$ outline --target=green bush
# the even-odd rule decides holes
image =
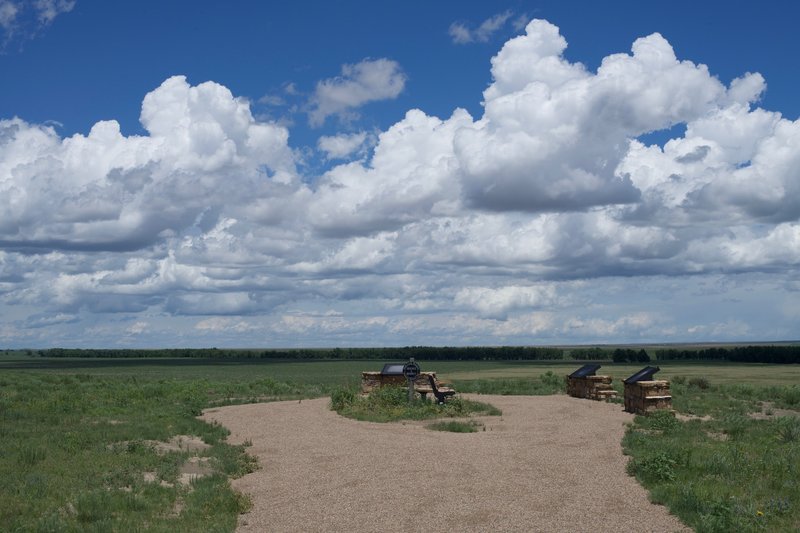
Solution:
[[[341,386],[333,391],[331,395],[331,410],[340,411],[352,405],[357,400],[358,396],[357,392],[354,389]]]
[[[553,389],[558,390],[563,390],[565,387],[565,381],[563,377],[554,373],[553,371],[549,370],[540,376],[540,379],[544,385]]]

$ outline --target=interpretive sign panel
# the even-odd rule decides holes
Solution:
[[[408,384],[408,399],[409,403],[413,401],[414,397],[414,380],[419,376],[420,372],[420,367],[414,360],[414,358],[410,358],[409,362],[403,366],[403,375],[407,378]]]
[[[403,366],[403,373],[406,378],[410,380],[414,380],[419,376],[420,372],[420,366],[412,360],[408,363]]]

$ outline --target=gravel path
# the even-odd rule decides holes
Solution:
[[[238,532],[437,531],[615,532],[671,532],[687,529],[663,507],[649,503],[646,491],[624,471],[627,458],[620,451],[625,422],[633,418],[618,405],[559,396],[478,396],[503,410],[503,417],[484,417],[486,432],[459,434],[427,430],[422,423],[368,423],[346,419],[329,410],[327,399],[232,406],[206,410],[203,419],[221,423],[231,431],[229,443],[253,442],[247,452],[259,458],[261,469],[232,482],[235,488],[253,496],[253,510],[240,517]]]

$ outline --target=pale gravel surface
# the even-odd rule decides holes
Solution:
[[[235,488],[252,496],[253,509],[240,517],[238,531],[248,532],[381,531],[672,532],[687,529],[662,506],[650,504],[645,490],[625,472],[626,459],[620,445],[625,423],[633,418],[618,405],[560,396],[471,396],[502,409],[503,417],[484,417],[486,432],[459,434],[427,430],[422,423],[365,423],[343,418],[328,409],[329,399],[322,399],[222,407],[205,411],[203,419],[221,423],[231,431],[230,443],[253,442],[247,452],[258,457],[261,469],[232,482]]]

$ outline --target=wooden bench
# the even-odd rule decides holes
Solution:
[[[415,391],[421,394],[423,400],[427,400],[427,394],[432,393],[439,404],[444,404],[448,398],[454,396],[456,392],[454,389],[447,387],[441,387],[433,375],[427,375],[430,387],[423,387],[421,386],[415,387]]]

